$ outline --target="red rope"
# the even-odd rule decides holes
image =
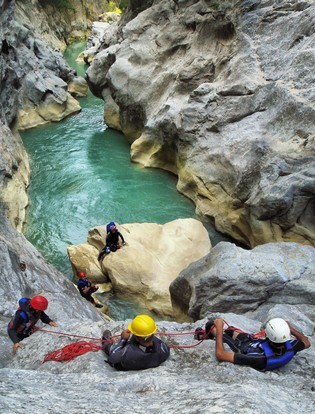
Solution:
[[[49,361],[70,361],[74,358],[81,355],[91,351],[96,352],[103,349],[102,346],[96,344],[92,342],[84,341],[80,341],[67,345],[64,347],[46,354],[44,358],[43,363]],[[113,342],[113,338],[121,336],[117,335],[112,336],[110,340],[106,340],[98,338],[92,338],[90,337],[72,334],[69,334],[62,332],[36,328],[38,329],[35,330],[39,331],[56,334],[64,336],[68,336],[80,338],[89,339],[93,341],[106,342]],[[170,345],[169,348],[178,349],[182,349],[193,348],[198,346],[204,341],[203,339],[198,342],[192,345]],[[195,331],[191,332],[172,333],[164,332],[156,332],[156,334],[161,335],[173,336],[190,335],[195,334]],[[251,336],[255,339],[258,339],[265,336],[265,332],[266,331],[263,330]],[[233,328],[235,331],[244,332],[237,328],[230,326],[224,321],[228,326],[229,328]],[[205,330],[201,330],[197,333],[205,333]]]
[[[70,361],[76,357],[84,354],[91,351],[96,352],[102,349],[103,347],[91,342],[79,341],[68,345],[64,347],[57,350],[51,352],[44,357],[43,363],[50,361]]]
[[[39,328],[36,328],[36,331],[39,331],[49,333],[57,334],[63,336],[68,336],[80,338],[93,340],[94,341],[107,342],[111,342],[113,341],[104,340],[99,338],[95,338],[91,337],[78,335],[74,334],[70,334],[58,331],[52,330],[43,329]],[[121,335],[113,335],[111,338],[119,337]]]

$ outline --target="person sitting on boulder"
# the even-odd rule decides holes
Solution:
[[[155,322],[150,316],[144,315],[137,315],[128,326],[128,329],[122,331],[121,336],[121,341],[117,344],[113,344],[109,342],[103,342],[103,351],[108,355],[108,363],[117,370],[125,371],[132,370],[142,370],[157,367],[162,363],[167,360],[170,354],[170,349],[165,343],[154,335],[157,329]],[[102,339],[106,341],[110,340],[112,336],[109,330],[104,331]]]
[[[100,261],[104,255],[105,254],[107,254],[111,252],[116,252],[122,245],[126,245],[123,235],[119,232],[114,222],[112,222],[107,225],[107,229],[108,229],[106,238],[105,242],[105,246],[98,256],[98,260]],[[119,239],[120,237],[122,244],[120,244]]]
[[[21,298],[19,301],[19,307],[15,313],[14,317],[12,319],[9,323],[7,329],[8,334],[13,343],[13,354],[15,354],[18,348],[22,348],[20,341],[28,337],[34,333],[36,329],[35,324],[40,320],[44,323],[54,327],[58,326],[56,322],[52,321],[49,317],[44,311],[48,308],[48,301],[45,297],[38,295],[31,298]]]
[[[216,358],[221,362],[228,362],[240,365],[245,365],[261,371],[270,371],[281,367],[285,365],[299,352],[310,347],[310,342],[307,337],[292,327],[290,323],[280,318],[274,318],[268,321],[265,328],[265,338],[256,339],[250,334],[233,327],[224,328],[224,321],[221,317],[214,320],[210,320],[206,325],[204,339],[215,339],[216,343]],[[229,352],[225,350],[223,342],[227,344],[233,352]],[[292,334],[296,338],[291,338]]]
[[[78,275],[79,280],[78,281],[77,285],[80,293],[82,297],[83,297],[90,302],[97,308],[101,308],[103,305],[96,303],[93,297],[92,298],[92,293],[96,292],[99,288],[95,286],[89,281],[88,282],[87,276],[85,272],[79,272]]]

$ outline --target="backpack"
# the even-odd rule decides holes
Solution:
[[[27,313],[27,312],[29,309],[29,303],[30,299],[28,298],[21,298],[19,301],[19,306],[18,310],[22,311],[19,313],[25,322],[26,324],[29,320],[29,316]]]
[[[106,230],[108,234],[110,231],[110,227],[112,226],[116,226],[115,222],[111,221],[113,222],[109,222],[106,226]]]

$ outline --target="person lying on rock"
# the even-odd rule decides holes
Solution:
[[[224,321],[221,317],[214,320],[210,320],[206,325],[205,332],[205,339],[215,339],[216,343],[216,358],[221,362],[228,362],[240,365],[245,365],[261,371],[270,371],[281,367],[289,363],[296,353],[301,351],[310,347],[310,342],[307,337],[292,327],[290,323],[280,318],[275,318],[268,321],[265,328],[265,332],[266,338],[255,339],[251,334],[243,332],[236,328],[232,327],[224,328]],[[225,342],[233,352],[226,351],[224,347]],[[291,338],[292,334],[296,338]]]
[[[15,313],[14,317],[12,319],[9,323],[7,329],[8,334],[13,343],[13,354],[15,354],[18,348],[22,348],[20,341],[33,334],[36,330],[35,326],[40,319],[44,323],[54,327],[58,326],[56,322],[52,321],[49,317],[44,311],[48,308],[48,300],[44,297],[40,295],[36,295],[32,299],[26,298],[21,298],[19,301],[19,307]]]
[[[77,285],[80,293],[82,297],[83,297],[88,301],[98,308],[101,308],[103,305],[96,303],[93,297],[92,298],[92,293],[96,292],[98,289],[98,287],[93,285],[89,280],[88,282],[87,276],[85,272],[79,272],[78,275],[79,280],[78,281]]]
[[[109,230],[107,234],[105,242],[105,246],[98,256],[98,261],[100,261],[104,255],[109,253],[111,252],[115,252],[120,248],[125,245],[126,245],[123,235],[119,232],[115,224],[115,223],[112,222],[109,228]],[[122,244],[120,244],[119,237],[121,240]]]
[[[122,331],[121,336],[121,341],[117,344],[113,344],[109,342],[103,342],[103,350],[108,356],[107,362],[113,367],[118,370],[124,371],[133,370],[141,370],[158,367],[162,363],[167,360],[170,354],[170,349],[165,343],[154,335],[157,329],[155,322],[150,316],[144,315],[137,315],[128,326],[128,329]],[[112,336],[110,331],[106,330],[103,334],[102,340],[110,340]]]

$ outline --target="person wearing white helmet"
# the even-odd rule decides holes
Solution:
[[[215,339],[216,343],[216,358],[221,362],[228,362],[240,365],[245,365],[261,371],[270,371],[281,367],[285,365],[299,352],[310,347],[310,342],[307,337],[290,325],[290,323],[280,318],[275,318],[268,321],[265,327],[265,338],[255,339],[251,334],[243,332],[235,328],[231,327],[224,329],[224,320],[221,318],[217,318],[206,326],[206,334],[209,339]],[[226,351],[224,347],[225,342],[233,352]]]

